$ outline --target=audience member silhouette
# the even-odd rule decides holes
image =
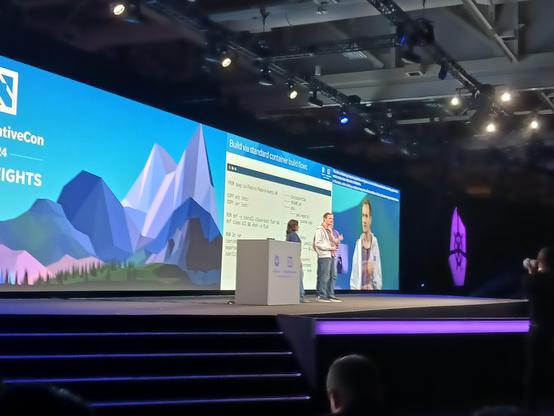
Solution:
[[[384,415],[385,411],[382,386],[377,369],[374,363],[366,357],[359,355],[347,355],[334,361],[330,367],[327,377],[327,392],[330,403],[331,414],[345,416],[372,415]]]
[[[554,370],[554,248],[546,247],[540,250],[536,261],[527,262],[529,275],[527,279],[527,287],[529,302],[530,329],[528,339],[526,378],[526,402],[532,407],[550,407],[554,402],[554,384],[553,380]]]

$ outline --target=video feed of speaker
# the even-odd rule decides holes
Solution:
[[[291,218],[299,221],[305,288],[315,289],[317,256],[312,247],[312,238],[324,212],[335,212],[335,229],[345,237],[337,252],[337,288],[369,290],[398,289],[399,191],[274,148],[139,103],[0,56],[0,238],[0,290],[60,291],[145,290],[231,290],[235,288],[236,239],[285,239],[286,224]]]

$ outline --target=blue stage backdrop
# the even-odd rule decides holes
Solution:
[[[300,222],[299,234],[303,242],[302,259],[307,289],[315,288],[317,259],[312,247],[312,237],[325,211],[336,211],[336,228],[346,237],[338,252],[340,256],[338,288],[351,288],[349,270],[357,240],[362,232],[360,203],[367,195],[373,207],[372,232],[378,238],[382,268],[383,289],[398,289],[398,263],[400,194],[398,190],[357,177],[294,155],[106,92],[0,56],[0,242],[0,290],[66,291],[77,290],[201,290],[235,289],[236,239],[245,238],[284,238],[287,221],[294,218]]]

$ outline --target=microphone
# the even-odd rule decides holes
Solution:
[[[524,268],[528,269],[531,268],[533,269],[537,267],[537,260],[535,259],[525,258],[522,263]]]

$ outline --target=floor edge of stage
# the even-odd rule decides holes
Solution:
[[[293,315],[297,316],[354,318],[358,317],[377,318],[423,318],[492,317],[496,318],[509,317],[525,317],[527,313],[527,301],[517,299],[502,299],[425,295],[348,294],[340,296],[342,303],[320,303],[312,296],[308,297],[309,303],[293,305],[240,305],[232,303],[233,298],[229,296],[191,296],[177,297],[173,296],[149,298],[143,297],[108,298],[79,298],[3,299],[0,303],[0,315],[85,315],[96,316],[100,315],[137,316],[210,316],[233,317]]]

